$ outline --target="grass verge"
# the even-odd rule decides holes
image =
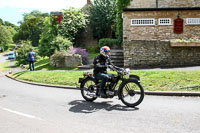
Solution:
[[[177,71],[173,70],[167,71],[159,71],[151,70],[153,71],[148,70],[148,71],[139,70],[135,71],[135,70],[130,72],[133,74],[140,76],[141,80],[141,84],[142,84],[145,90],[152,91],[200,91],[200,71]],[[10,76],[20,80],[24,80],[34,82],[49,84],[60,85],[75,86],[79,86],[78,81],[79,78],[82,77],[83,72],[79,71],[35,71],[33,72],[28,71],[24,72],[16,73]]]
[[[91,53],[93,52],[89,53],[90,57],[90,59],[92,59],[98,55],[100,54],[98,53]]]
[[[21,80],[29,81],[39,83],[51,84],[56,85],[61,85],[74,86],[78,86],[78,78],[82,76],[82,72],[78,71],[25,71],[23,72],[16,73],[12,75],[10,75],[14,78]]]
[[[10,67],[8,67],[8,65],[10,61],[7,61],[1,64],[0,65],[0,71],[6,71],[10,69]]]
[[[7,50],[3,52],[0,52],[0,55],[2,55],[9,52],[9,50]]]
[[[48,57],[44,57],[46,58],[42,58],[33,64],[35,64],[35,70],[74,70],[78,68],[66,67],[56,67],[50,66],[49,59]],[[29,66],[29,65],[25,65],[27,69]]]

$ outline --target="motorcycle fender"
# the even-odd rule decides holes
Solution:
[[[82,88],[83,84],[86,79],[95,79],[92,77],[86,77],[82,78],[79,78],[80,88]]]
[[[121,88],[123,87],[125,83],[129,82],[133,82],[137,84],[141,82],[137,79],[133,78],[129,79],[124,79],[122,83],[120,85],[118,90],[123,90]],[[118,98],[121,99],[120,93],[118,93]]]
[[[78,83],[82,83],[84,79],[85,81],[85,78],[79,78],[79,79]]]
[[[122,82],[124,83],[129,82],[141,83],[139,82],[141,81],[135,78],[128,78],[130,79],[126,79]]]

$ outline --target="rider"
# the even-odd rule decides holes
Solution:
[[[94,63],[93,61],[94,67],[94,72],[93,70],[94,76],[94,77],[101,81],[100,85],[99,94],[102,97],[106,97],[105,91],[105,87],[104,89],[106,83],[111,76],[111,74],[107,74],[107,68],[110,67],[117,67],[115,66],[111,63],[111,61],[109,57],[110,53],[110,48],[108,46],[104,46],[100,48],[100,55],[99,55],[94,58]]]

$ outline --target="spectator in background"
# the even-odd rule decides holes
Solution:
[[[29,59],[29,67],[30,71],[34,71],[34,67],[35,55],[35,51],[34,53],[31,47],[30,50],[30,51],[28,55]]]

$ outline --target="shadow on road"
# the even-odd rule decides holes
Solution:
[[[9,55],[7,53],[2,55],[4,56],[4,57]]]
[[[114,105],[109,104],[113,101],[99,102],[89,102],[82,100],[75,100],[71,102],[68,104],[73,106],[68,110],[75,113],[93,113],[103,109],[103,110],[110,111],[114,110],[123,111],[135,111],[140,109],[138,108],[131,108],[126,106],[118,105],[120,104]]]

